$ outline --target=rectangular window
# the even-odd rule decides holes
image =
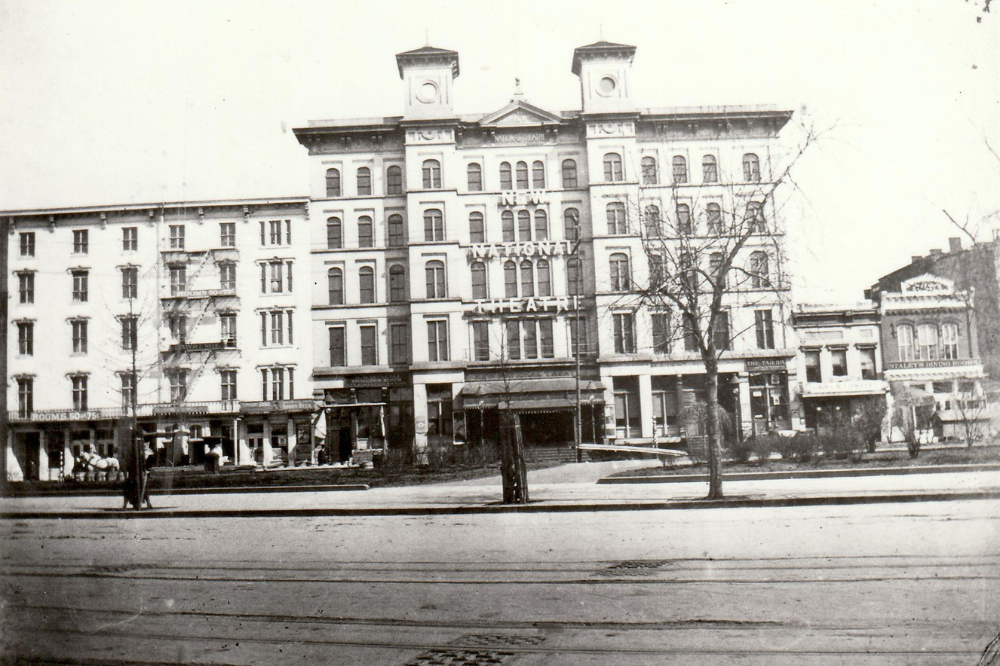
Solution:
[[[30,417],[33,410],[33,378],[17,378],[18,390],[18,415],[22,418],[26,418]]]
[[[669,321],[670,315],[665,313],[655,313],[651,315],[653,352],[656,354],[668,354],[670,351],[670,332]]]
[[[73,410],[79,412],[88,410],[87,389],[87,376],[75,376],[71,378],[72,385]]]
[[[846,349],[837,349],[831,350],[832,372],[833,376],[838,377],[848,376],[847,359],[847,354]]]
[[[137,328],[138,318],[135,316],[125,316],[120,319],[121,323],[122,334],[121,338],[123,350],[133,350],[137,349]]]
[[[72,271],[73,287],[73,292],[72,296],[74,302],[88,302],[88,271]]]
[[[489,323],[484,321],[476,321],[472,322],[473,344],[474,360],[479,361],[488,361],[490,356],[489,351]]]
[[[405,323],[392,323],[390,327],[391,346],[390,349],[391,357],[390,362],[394,364],[404,364],[409,362],[408,345],[408,325]]]
[[[713,331],[715,342],[715,346],[717,350],[727,350],[731,349],[731,341],[729,313],[720,311],[717,316],[715,322],[715,326]]]
[[[235,290],[236,286],[236,264],[226,263],[224,264],[219,264],[220,280],[220,288],[224,290]]]
[[[170,241],[169,239],[170,249],[177,250],[185,250],[185,229],[184,225],[170,225],[169,227]]]
[[[226,348],[236,348],[236,314],[232,313],[220,314],[221,338]]]
[[[505,328],[505,337],[506,355],[509,360],[520,360],[521,356],[520,335],[520,322],[516,319],[509,319],[504,322]]]
[[[284,344],[284,313],[281,311],[270,311],[271,333],[271,345],[276,346]]]
[[[226,401],[237,400],[237,370],[222,370],[220,373],[221,395],[221,400]]]
[[[18,354],[28,356],[33,355],[33,336],[34,326],[33,322],[17,322],[18,332]]]
[[[186,291],[186,266],[169,266],[170,284],[170,292],[172,296],[176,296],[183,295]]]
[[[282,245],[282,224],[280,220],[273,220],[269,222],[270,238],[270,245]]]
[[[359,327],[361,343],[361,364],[368,366],[378,364],[377,343],[377,327],[374,325],[363,325]]]
[[[30,304],[34,303],[34,273],[18,273],[19,293],[19,302],[22,304]]]
[[[822,381],[822,377],[820,361],[820,352],[817,350],[804,351],[804,356],[806,376],[806,382],[813,382],[818,383]]]
[[[876,360],[875,355],[876,351],[874,347],[864,347],[858,349],[861,363],[861,378],[867,380],[873,380],[877,378],[876,371]]]
[[[284,400],[285,378],[285,368],[271,368],[271,401],[277,401]]]
[[[554,358],[555,353],[554,348],[554,342],[553,319],[539,319],[539,334],[541,345],[541,354],[543,358]]]
[[[428,330],[428,361],[446,361],[450,360],[448,339],[448,324],[447,320],[436,320],[427,322]]]
[[[284,290],[284,262],[277,261],[269,263],[270,270],[269,293],[282,293]]]
[[[334,326],[329,328],[329,339],[330,361],[330,366],[346,366],[346,351],[345,326]]]
[[[528,320],[522,320],[523,346],[524,359],[534,359],[538,357],[538,345],[536,323],[532,318]]]
[[[133,373],[122,373],[120,376],[121,387],[122,407],[125,409],[130,409],[136,399],[136,375]]]
[[[452,394],[450,385],[427,385],[428,415],[428,436],[452,436]]]
[[[137,251],[137,227],[122,227],[122,246],[123,252],[133,252]]]
[[[19,237],[20,243],[20,256],[25,257],[35,257],[35,232],[22,232]]]
[[[74,240],[73,251],[74,254],[87,254],[89,251],[89,230],[73,230],[73,236]]]
[[[220,223],[220,246],[224,248],[236,247],[236,227],[235,223],[229,222]]]
[[[634,320],[632,313],[620,313],[618,314],[613,314],[614,338],[614,347],[616,353],[635,353]]]
[[[122,299],[133,299],[137,298],[138,269],[135,267],[126,267],[122,269]]]
[[[182,344],[186,342],[187,324],[187,319],[186,315],[172,315],[167,318],[169,332],[173,341]]]
[[[755,326],[757,345],[759,349],[774,349],[775,347],[772,312],[771,310],[758,310],[754,312],[755,318]]]

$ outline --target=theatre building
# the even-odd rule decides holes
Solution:
[[[705,373],[693,352],[655,345],[651,313],[641,309],[622,310],[609,265],[645,271],[640,235],[615,217],[639,200],[672,212],[677,191],[681,191],[689,210],[735,189],[744,203],[759,195],[769,179],[769,148],[791,113],[767,108],[639,109],[632,100],[629,73],[635,47],[601,42],[576,49],[570,70],[581,80],[582,110],[554,112],[532,105],[516,86],[509,104],[488,113],[460,114],[455,111],[453,82],[460,72],[458,53],[429,46],[396,55],[403,96],[402,116],[312,121],[294,133],[310,155],[313,374],[314,395],[324,406],[320,427],[330,452],[341,460],[371,448],[476,444],[496,434],[498,407],[519,411],[525,439],[529,444],[564,446],[573,442],[577,405],[581,405],[580,440],[625,443],[682,442],[695,424],[682,419],[682,407],[696,399]],[[781,293],[752,301],[735,297],[729,305],[732,349],[723,359],[726,408],[751,428],[790,428],[795,352]],[[713,164],[713,177],[680,176],[679,164]],[[782,237],[751,240],[745,254],[766,253]]]
[[[8,479],[57,479],[71,474],[78,456],[85,451],[115,458],[126,443],[133,418],[163,465],[201,462],[205,438],[220,437],[224,463],[233,464],[293,462],[310,456],[313,401],[308,361],[310,356],[307,203],[304,199],[251,200],[115,206],[5,212],[11,227],[9,262],[13,284],[10,308]]]

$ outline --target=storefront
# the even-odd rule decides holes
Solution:
[[[307,464],[313,462],[313,425],[315,404],[312,398],[274,401],[244,402],[240,404],[238,431],[237,465],[292,466]]]
[[[7,478],[11,481],[33,480],[54,481],[70,477],[76,468],[81,468],[81,454],[87,453],[103,458],[117,458],[120,447],[115,428],[121,417],[121,410],[116,409],[106,410],[97,409],[84,412],[65,410],[33,411],[27,418],[12,414],[10,418],[7,446]]]
[[[371,464],[389,449],[409,451],[413,444],[414,428],[414,397],[409,373],[366,373],[343,377],[343,388],[322,388],[322,408],[316,437],[323,448],[317,462],[347,464]]]
[[[788,367],[789,359],[785,358],[746,359],[745,364],[748,377],[752,434],[762,434],[774,430],[791,430],[792,426],[789,393],[789,376]]]

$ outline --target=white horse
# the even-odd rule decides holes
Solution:
[[[78,464],[86,476],[92,476],[96,477],[103,473],[107,480],[116,480],[120,472],[120,464],[117,458],[111,457],[103,457],[95,452],[84,451],[80,453],[78,460]]]

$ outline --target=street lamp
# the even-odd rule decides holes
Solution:
[[[483,438],[484,428],[484,400],[480,399],[478,403],[480,420],[479,436],[480,444],[480,449],[482,450],[484,442],[484,436]]]

